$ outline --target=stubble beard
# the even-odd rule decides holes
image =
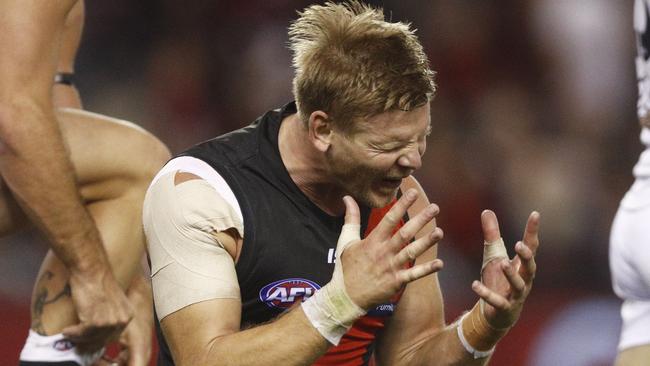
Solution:
[[[385,175],[385,173],[357,164],[353,163],[347,159],[334,159],[329,156],[330,173],[333,178],[345,193],[350,195],[360,204],[373,208],[380,208],[389,204],[394,198],[396,194],[396,190],[390,195],[379,194],[372,189],[372,185],[382,179]]]

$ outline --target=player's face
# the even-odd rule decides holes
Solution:
[[[382,207],[389,203],[394,197],[403,179],[411,174],[421,166],[421,158],[426,148],[426,138],[430,131],[430,108],[428,104],[411,111],[389,111],[367,119],[363,123],[358,132],[350,135],[338,134],[327,156],[330,172],[335,180],[350,194],[359,201],[371,207]]]

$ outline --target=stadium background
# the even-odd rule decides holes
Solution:
[[[470,287],[480,268],[482,243],[479,216],[484,207],[496,210],[509,248],[520,238],[527,214],[535,208],[542,213],[542,246],[538,256],[538,277],[520,322],[496,350],[493,365],[608,365],[613,360],[619,327],[618,301],[611,293],[607,260],[608,230],[619,200],[632,181],[631,170],[641,149],[635,113],[634,37],[632,27],[632,1],[590,0],[514,0],[484,1],[462,0],[388,0],[368,2],[384,6],[389,19],[412,22],[437,73],[438,93],[432,105],[433,130],[422,169],[416,174],[432,201],[441,205],[439,224],[447,233],[438,253],[447,264],[440,275],[449,322],[477,300]],[[310,0],[265,0],[243,1],[114,0],[88,2],[86,27],[77,64],[78,84],[88,110],[134,121],[160,137],[176,153],[192,144],[246,124],[263,112],[289,101],[292,72],[286,34],[287,25]],[[32,284],[46,247],[36,232],[26,232],[0,240],[0,365],[14,365],[29,324],[29,298]]]

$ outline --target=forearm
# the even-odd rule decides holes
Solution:
[[[217,365],[221,366],[234,365],[241,366],[264,365],[284,365],[288,366],[311,365],[317,359],[326,352],[330,345],[309,322],[300,306],[297,306],[272,322],[234,333],[214,338],[196,349],[188,349],[196,346],[197,342],[190,346],[181,340],[176,342],[165,333],[173,352],[175,362],[178,366],[199,365]],[[195,327],[196,331],[188,330],[194,334],[202,330]]]
[[[3,101],[0,113],[0,139],[2,146],[0,157],[0,173],[21,205],[36,225],[44,232],[56,254],[72,272],[87,272],[107,264],[106,258],[98,233],[92,220],[82,204],[76,186],[73,169],[68,157],[61,135],[51,109],[46,105],[40,105],[32,99],[16,97],[11,101]]]
[[[499,341],[507,334],[509,327],[501,329],[496,328],[488,323],[479,301],[472,309],[452,324],[443,328],[439,331],[432,331],[419,341],[412,343],[398,351],[390,353],[396,359],[388,361],[387,365],[427,365],[433,363],[443,365],[485,365],[489,360],[494,349]]]
[[[146,317],[149,324],[153,324],[153,304],[151,284],[149,279],[142,271],[138,271],[135,275],[126,293],[129,301],[136,310],[138,314],[143,313],[148,315]]]
[[[455,322],[437,333],[424,339],[405,350],[398,355],[400,359],[393,362],[386,363],[386,365],[429,365],[433,364],[440,365],[463,365],[470,366],[487,365],[490,357],[475,358],[463,347],[457,334],[457,326]]]

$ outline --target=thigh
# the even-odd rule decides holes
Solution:
[[[123,196],[131,190],[143,197],[150,180],[158,170],[170,157],[169,151],[157,138],[134,124],[101,115],[73,109],[59,109],[57,116],[79,186],[81,198],[88,204],[103,200],[108,200]],[[5,236],[31,225],[29,220],[7,186],[0,177],[0,236]]]
[[[144,237],[141,221],[142,202],[150,180],[169,157],[166,147],[150,134],[135,125],[107,117],[77,110],[65,110],[58,111],[57,117],[79,182],[81,195],[100,233],[112,269],[119,283],[126,289],[138,268],[144,251]],[[32,298],[32,327],[43,334],[52,334],[77,321],[67,286],[68,273],[65,267],[50,250],[42,264]]]
[[[169,151],[157,138],[138,126],[129,122],[101,115],[74,109],[60,109],[57,115],[65,141],[67,145],[79,184],[82,198],[87,202],[111,199],[122,196],[128,191],[137,190],[142,196],[154,175],[170,157]]]

